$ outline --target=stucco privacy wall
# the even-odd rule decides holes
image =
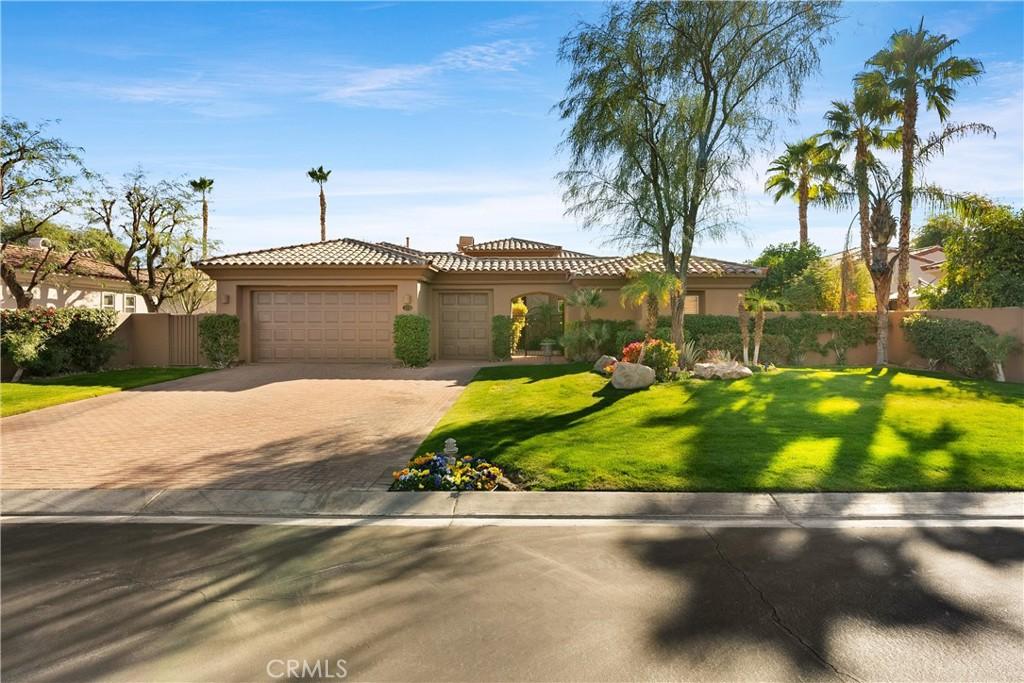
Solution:
[[[928,367],[928,361],[916,354],[913,347],[908,340],[900,323],[904,317],[918,313],[937,318],[954,318],[976,321],[990,326],[998,334],[1010,334],[1024,343],[1024,307],[1005,307],[989,309],[953,309],[902,311],[893,311],[888,314],[889,347],[888,352],[890,364],[910,368],[924,369]],[[876,358],[876,345],[872,343],[851,348],[847,354],[847,364],[851,366],[873,366]],[[1024,353],[1019,347],[1003,366],[1008,381],[1024,382]],[[809,353],[804,357],[804,364],[810,366],[835,365],[834,356]],[[766,317],[799,316],[797,312],[768,313]],[[820,344],[829,340],[829,334],[819,336]]]
[[[201,314],[192,316],[161,313],[138,313],[122,318],[113,335],[113,340],[119,347],[109,364],[113,367],[157,367],[202,365],[207,362],[199,350],[198,321],[205,316]]]

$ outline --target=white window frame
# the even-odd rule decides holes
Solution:
[[[133,313],[137,312],[137,295],[133,294],[125,294],[124,297],[123,310],[127,313]]]
[[[105,292],[101,292],[101,310],[116,310],[116,294]],[[106,302],[109,295],[111,303],[108,305]]]

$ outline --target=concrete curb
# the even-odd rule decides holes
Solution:
[[[333,520],[333,524],[392,523],[433,525],[646,523],[755,526],[883,525],[899,523],[977,523],[1024,526],[1024,492],[969,493],[965,492],[883,493],[644,493],[622,492],[466,492],[462,493],[432,492],[339,491],[317,493],[289,491],[108,489],[81,490],[5,490],[0,493],[0,513],[5,521],[170,521],[203,520],[207,523],[228,523],[228,519],[243,520],[229,523],[295,523]]]

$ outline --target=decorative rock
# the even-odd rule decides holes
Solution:
[[[752,376],[753,372],[747,367],[737,361],[729,361],[731,362],[707,363],[696,363],[694,366],[694,376],[701,379],[739,379]]]
[[[636,363],[618,362],[612,375],[611,383],[615,388],[620,389],[633,390],[647,388],[653,384],[655,380],[655,371],[650,367]]]
[[[614,365],[618,362],[615,357],[608,355],[602,355],[595,363],[593,367],[593,371],[603,374],[606,374],[606,368],[610,365]]]

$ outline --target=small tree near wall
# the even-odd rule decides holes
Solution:
[[[395,357],[405,365],[412,367],[424,367],[430,362],[430,320],[425,316],[413,314],[403,314],[395,316],[393,331]]]
[[[203,354],[214,367],[221,368],[226,367],[238,360],[239,350],[240,324],[237,316],[226,314],[214,314],[206,316],[199,320],[199,332],[200,348]]]

